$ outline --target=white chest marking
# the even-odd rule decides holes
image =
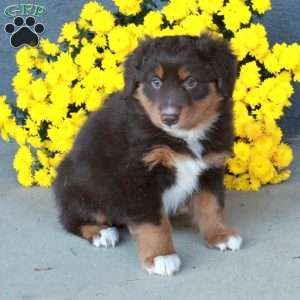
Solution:
[[[199,184],[199,177],[204,171],[209,166],[203,161],[202,156],[203,147],[199,141],[199,133],[197,134],[190,134],[183,137],[187,143],[189,147],[198,158],[183,159],[179,159],[175,160],[176,176],[175,183],[171,187],[164,191],[163,196],[163,202],[165,211],[170,215],[174,215],[180,207],[182,207],[185,202],[193,192],[198,190]],[[181,131],[179,134],[178,135],[181,135]]]
[[[189,159],[185,160],[178,160],[175,162],[176,170],[176,176],[175,183],[163,193],[163,202],[166,213],[171,214],[175,214],[177,211],[184,203],[193,192],[193,191],[197,190],[198,186],[199,175],[206,169],[206,164],[202,161],[194,159]]]

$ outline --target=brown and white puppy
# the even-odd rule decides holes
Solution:
[[[235,231],[226,225],[223,212],[224,204],[224,189],[223,185],[224,159],[231,150],[233,139],[231,98],[236,75],[236,61],[226,42],[220,39],[214,39],[204,34],[201,38],[184,36],[147,39],[130,55],[125,63],[125,87],[123,91],[110,96],[102,109],[92,114],[77,136],[73,148],[60,165],[54,188],[60,212],[60,219],[65,229],[88,240],[95,246],[114,247],[120,239],[116,225],[125,223],[136,240],[142,265],[150,274],[171,275],[180,269],[180,260],[176,253],[172,240],[169,216],[176,213],[182,206],[187,206],[209,247],[237,250],[241,247],[242,239]]]

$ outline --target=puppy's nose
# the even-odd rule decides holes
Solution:
[[[179,114],[177,113],[162,113],[161,118],[163,123],[169,126],[174,125],[178,122],[179,118]]]

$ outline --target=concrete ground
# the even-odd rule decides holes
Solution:
[[[197,231],[188,226],[185,219],[178,220],[174,229],[174,240],[183,264],[181,272],[174,277],[164,278],[148,275],[141,270],[137,261],[134,243],[126,231],[122,232],[122,241],[116,249],[99,249],[91,246],[83,240],[64,232],[59,224],[51,190],[39,188],[24,189],[15,182],[15,174],[11,166],[12,156],[15,145],[0,143],[0,300],[36,299],[41,300],[51,299],[56,300],[133,299],[154,300],[162,299],[199,300],[203,299],[218,300],[253,300],[281,300],[285,299],[298,300],[300,296],[300,186],[299,182],[300,168],[300,142],[292,142],[295,153],[295,162],[293,166],[293,177],[286,183],[276,186],[267,186],[257,193],[246,193],[228,192],[226,215],[229,223],[239,227],[245,240],[244,248],[238,252],[221,252],[206,249],[199,237]]]

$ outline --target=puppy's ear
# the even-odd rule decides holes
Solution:
[[[140,44],[127,58],[124,64],[124,70],[125,68],[124,75],[125,81],[124,92],[125,96],[129,96],[133,94],[139,82],[139,75],[141,68],[145,61],[146,57],[146,53],[147,53],[151,43],[151,38],[146,38],[148,39],[143,40]]]
[[[200,55],[205,58],[209,62],[217,76],[217,83],[219,91],[224,97],[231,97],[233,92],[235,82],[237,73],[237,61],[227,41],[223,39],[219,38],[212,38],[209,34],[205,34],[198,39],[197,43],[197,47]]]

